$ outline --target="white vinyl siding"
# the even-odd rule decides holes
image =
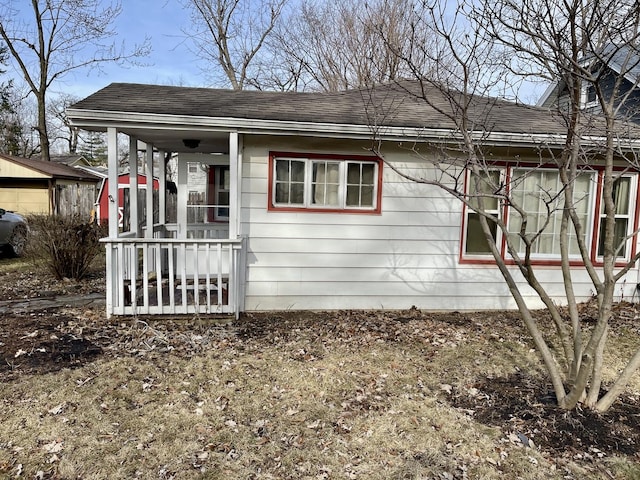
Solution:
[[[451,199],[449,195],[433,186],[408,182],[388,168],[383,168],[382,207],[380,215],[364,215],[339,211],[313,215],[304,209],[271,210],[269,194],[274,186],[269,184],[270,151],[289,151],[358,154],[369,146],[366,142],[305,140],[291,137],[275,138],[244,137],[240,223],[246,247],[245,283],[243,287],[245,310],[362,309],[407,309],[413,306],[427,310],[467,310],[516,308],[496,265],[460,263],[463,204]],[[414,161],[399,149],[386,155],[385,160],[419,178],[435,178],[435,174],[418,160]],[[563,300],[562,279],[558,266],[545,266],[537,270],[540,280],[560,304]],[[589,300],[592,288],[587,275],[581,270],[575,270],[576,292],[580,300]],[[516,267],[512,265],[511,270],[530,306],[543,307],[534,292],[526,284]],[[624,292],[619,289],[615,294],[630,297],[634,290],[636,269],[629,273]]]

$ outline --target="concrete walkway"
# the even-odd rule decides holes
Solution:
[[[96,307],[98,308],[105,307],[105,293],[93,293],[84,295],[66,295],[47,297],[23,299],[0,301],[0,314],[15,313],[21,313],[59,308],[68,307]]]

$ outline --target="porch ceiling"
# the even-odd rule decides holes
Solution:
[[[174,152],[205,153],[218,153],[227,154],[229,151],[229,132],[210,131],[183,129],[159,129],[139,127],[118,129],[119,131],[145,143],[151,144],[158,150]],[[199,141],[198,146],[194,148],[187,147],[184,143],[186,139]]]

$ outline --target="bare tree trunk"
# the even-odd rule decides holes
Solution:
[[[593,365],[593,371],[588,393],[584,401],[587,406],[594,407],[598,400],[602,379],[603,357],[609,329],[608,324],[596,349]]]
[[[149,54],[148,39],[128,53],[105,42],[116,34],[110,27],[121,12],[121,6],[116,2],[93,0],[31,0],[30,6],[25,6],[27,2],[15,2],[17,11],[6,8],[0,15],[0,37],[7,46],[12,59],[38,104],[38,116],[36,128],[38,132],[42,157],[46,160],[50,160],[50,141],[47,122],[47,94],[53,83],[73,71],[109,63],[134,62],[137,58]]]

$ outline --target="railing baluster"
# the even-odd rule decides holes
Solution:
[[[235,254],[234,250],[233,245],[229,244],[228,247],[228,262],[229,268],[227,288],[227,304],[232,307],[235,303],[235,288],[233,287],[231,279],[236,279]]]
[[[113,294],[114,291],[112,282],[114,277],[113,273],[113,269],[119,267],[119,265],[114,265],[113,258],[113,250],[114,246],[110,243],[105,244],[106,258],[106,314],[108,319],[114,313],[114,309]],[[115,278],[119,278],[118,277],[116,272]]]
[[[142,245],[143,253],[142,258],[142,262],[143,298],[143,313],[148,314],[150,302],[149,301],[149,289],[148,266],[148,243],[143,243]]]
[[[222,272],[222,266],[223,268],[222,259],[222,244],[218,242],[217,247],[217,269],[216,267],[217,273],[217,302],[218,308],[223,307],[223,298],[222,291],[223,293]]]
[[[158,241],[154,246],[156,250],[155,257],[155,267],[157,294],[157,302],[159,310],[164,314],[164,308],[162,282],[162,275],[161,256],[162,254],[161,245]]]
[[[122,244],[118,244],[117,247],[118,271],[115,280],[117,283],[116,291],[117,289],[117,298],[115,303],[117,311],[122,314],[124,311],[124,283],[125,275],[123,275],[124,257],[123,251],[124,247]]]
[[[199,312],[200,308],[199,287],[199,271],[200,267],[198,259],[199,255],[199,244],[194,242],[193,247],[194,252],[193,257],[194,262],[193,277],[194,303],[196,312]]]
[[[211,283],[210,272],[211,268],[210,259],[210,243],[206,243],[204,246],[205,250],[205,263],[206,267],[205,274],[206,278],[205,282],[206,296],[206,303],[207,301],[206,309],[207,313],[212,313],[211,294]]]
[[[169,242],[168,247],[168,274],[169,296],[169,313],[176,314],[175,305],[175,292],[174,253],[175,244]]]
[[[187,284],[186,263],[187,259],[186,244],[185,242],[180,242],[180,248],[182,257],[181,266],[181,273],[180,271],[181,279],[182,303],[182,313],[187,313]]]
[[[129,253],[128,258],[130,277],[130,292],[129,290],[130,297],[131,309],[134,314],[137,312],[137,277],[139,265],[138,264],[138,243],[132,243],[129,247]]]

